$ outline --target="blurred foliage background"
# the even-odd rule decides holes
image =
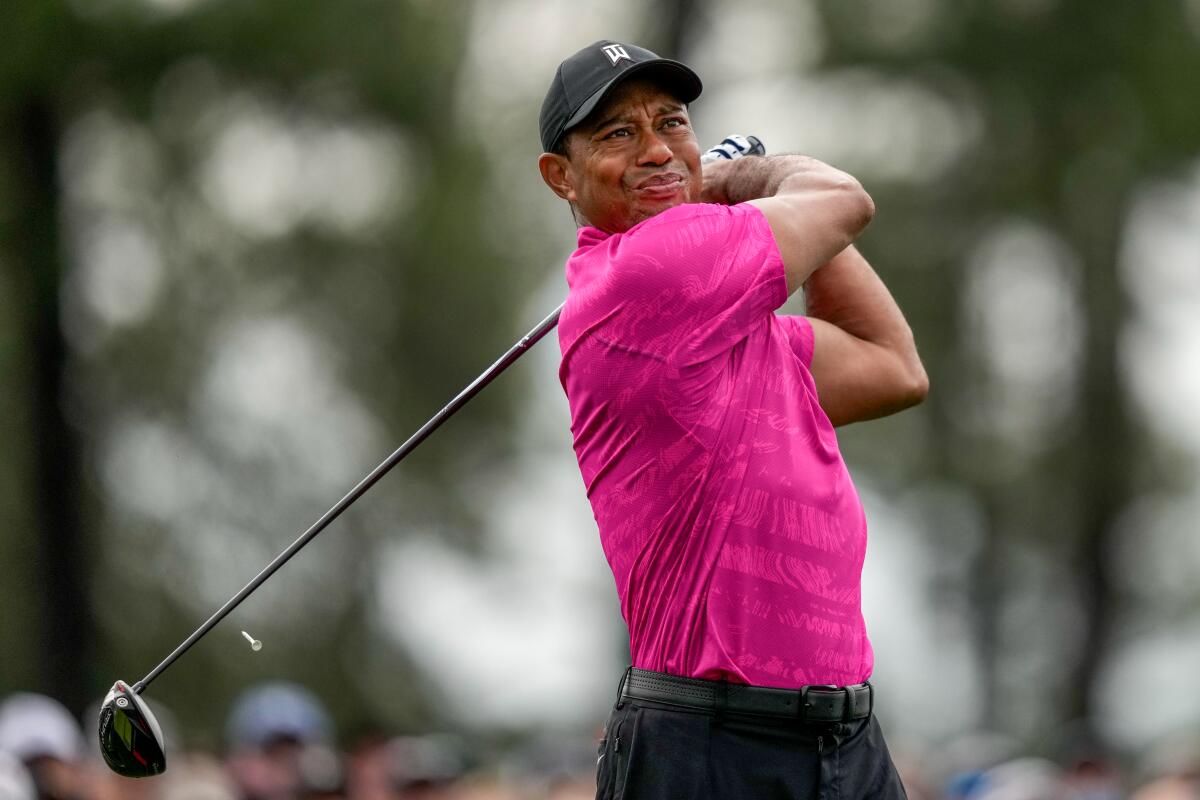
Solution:
[[[137,680],[321,513],[563,297],[562,262],[574,242],[570,218],[536,176],[536,111],[558,60],[598,37],[635,41],[693,64],[707,84],[692,112],[702,139],[756,132],[771,150],[805,152],[853,172],[874,195],[879,213],[860,244],[897,297],[915,331],[934,389],[921,408],[843,431],[842,444],[867,502],[872,534],[865,593],[885,723],[913,750],[986,728],[1046,750],[1070,724],[1134,751],[1175,730],[1200,728],[1200,694],[1140,696],[1200,671],[1200,477],[1200,103],[1200,3],[1195,0],[822,0],[432,3],[427,0],[6,0],[0,16],[9,35],[0,54],[0,452],[0,691],[43,690],[81,714],[117,678]],[[499,380],[154,684],[149,693],[184,720],[189,742],[219,748],[223,715],[237,689],[268,675],[304,682],[330,704],[342,731],[454,729],[499,737],[597,725],[626,656],[623,628],[575,467],[552,339]],[[547,676],[538,692],[515,677],[532,665]],[[253,656],[237,633],[244,627],[265,643]]]

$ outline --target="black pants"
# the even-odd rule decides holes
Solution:
[[[862,798],[907,800],[875,716],[849,723],[811,723],[722,715],[639,700],[626,700],[613,707],[597,756],[597,800],[856,800]]]

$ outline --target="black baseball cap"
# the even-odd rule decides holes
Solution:
[[[680,62],[663,58],[643,48],[609,40],[600,40],[578,51],[560,64],[542,106],[539,119],[541,143],[546,152],[553,151],[567,131],[584,120],[620,82],[635,75],[653,76],[674,93],[681,102],[690,103],[700,95],[703,85],[695,72]]]

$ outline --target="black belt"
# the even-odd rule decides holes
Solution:
[[[622,700],[642,700],[713,712],[775,717],[807,722],[842,722],[868,718],[873,710],[873,687],[868,683],[842,687],[815,685],[792,690],[689,678],[632,668],[625,675],[620,693]]]

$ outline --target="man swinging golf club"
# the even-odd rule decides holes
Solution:
[[[551,190],[569,203],[578,227],[578,247],[566,264],[569,294],[560,316],[561,380],[569,402],[576,455],[629,629],[632,666],[623,677],[598,758],[598,798],[891,798],[905,795],[872,712],[872,654],[860,608],[860,579],[866,544],[865,514],[838,448],[834,426],[893,413],[920,402],[928,386],[910,329],[884,285],[852,244],[874,215],[873,201],[853,177],[798,154],[703,163],[686,107],[703,88],[692,69],[629,44],[600,40],[561,62],[542,107],[540,173]],[[774,312],[801,285],[806,289],[807,316],[780,316]]]

